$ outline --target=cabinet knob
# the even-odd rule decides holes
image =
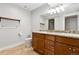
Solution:
[[[71,48],[68,49],[71,50]]]
[[[76,49],[73,49],[73,53],[75,50]]]

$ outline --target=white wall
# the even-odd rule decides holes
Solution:
[[[32,31],[36,31],[40,30],[40,22],[44,23],[43,22],[43,18],[39,15],[41,15],[47,12],[48,8],[48,5],[44,4],[46,5],[41,6],[33,11],[32,12]]]
[[[55,17],[55,30],[64,30],[65,28],[64,29],[65,23],[65,21],[63,16],[61,15],[62,16]]]
[[[27,35],[31,34],[31,13],[27,10],[25,10],[21,8],[11,4],[0,4],[0,16],[5,17],[17,19],[20,19],[21,20],[20,24],[18,28],[0,28],[0,48],[1,48],[11,45],[15,44],[24,40],[25,38],[26,36],[27,38]],[[18,34],[20,31],[22,33],[22,37],[19,37]]]

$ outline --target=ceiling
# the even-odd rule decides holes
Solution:
[[[31,11],[36,9],[37,8],[38,8],[43,5],[46,4],[48,3],[45,3],[14,3],[14,5],[16,5],[20,7]],[[64,13],[65,11],[65,13],[73,11],[78,11],[79,9],[79,3],[71,3],[73,4],[69,3],[61,3],[64,5],[65,9]],[[55,7],[60,4],[58,3],[49,3],[47,4],[50,6]]]
[[[43,5],[44,4],[46,3],[13,3],[16,5],[25,9],[27,9],[31,11]]]

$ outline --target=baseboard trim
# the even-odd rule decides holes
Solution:
[[[7,50],[5,49],[13,48],[22,44],[26,42],[24,41],[18,43],[11,45],[10,45],[6,47],[0,48],[0,51]]]

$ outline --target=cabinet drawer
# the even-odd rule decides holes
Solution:
[[[39,33],[32,33],[32,37],[37,37],[38,38],[39,37]]]
[[[32,33],[32,37],[36,37],[40,39],[44,39],[45,35],[44,34],[36,33]]]
[[[57,42],[54,44],[56,44],[55,47],[55,54],[58,55],[70,55],[72,53],[72,49],[71,46]]]
[[[55,41],[55,37],[52,35],[46,35],[46,39],[50,40]]]
[[[70,38],[62,37],[56,37],[56,41],[60,42],[71,45],[78,46],[79,46],[79,40],[74,38]]]
[[[75,48],[75,52],[79,54],[79,48]],[[74,52],[74,49],[73,50]]]
[[[73,47],[73,54],[75,55],[79,55],[79,48],[77,47]]]

